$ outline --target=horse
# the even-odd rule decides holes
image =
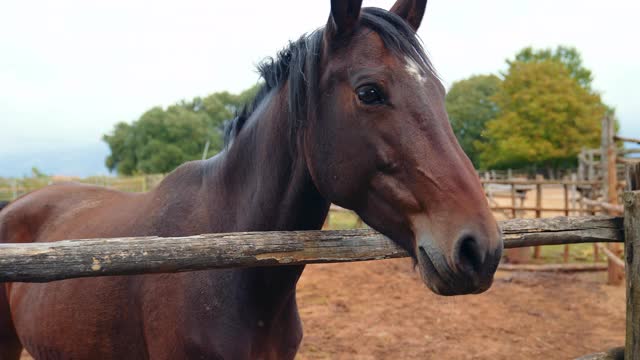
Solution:
[[[0,240],[5,243],[47,242],[70,239],[146,236],[182,236],[218,232],[321,229],[331,203],[353,210],[367,223],[407,251],[428,288],[440,295],[478,294],[490,288],[503,248],[501,233],[489,208],[477,173],[457,142],[448,120],[444,104],[445,91],[416,34],[425,12],[426,0],[398,0],[390,10],[362,7],[362,0],[333,0],[327,25],[299,38],[258,67],[264,81],[258,94],[226,128],[224,150],[210,159],[182,164],[149,193],[124,193],[94,186],[69,183],[51,185],[16,199],[0,213]],[[297,265],[74,279],[41,284],[7,283],[0,289],[0,359],[17,360],[23,347],[37,359],[294,359],[303,335],[296,302],[296,284],[305,267]]]

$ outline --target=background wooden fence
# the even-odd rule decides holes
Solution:
[[[142,192],[150,190],[158,184],[165,176],[161,174],[147,175],[124,177],[102,176],[95,176],[84,178],[55,176],[49,177],[31,178],[27,177],[23,178],[0,178],[0,200],[10,201],[20,196],[48,185],[61,182],[70,181],[78,182],[88,184],[108,187],[116,190],[128,192]]]

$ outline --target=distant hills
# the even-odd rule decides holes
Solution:
[[[26,150],[22,152],[0,153],[0,177],[18,177],[31,174],[31,168],[35,166],[44,173],[50,175],[56,175],[77,176],[84,177],[94,175],[105,175],[109,173],[104,164],[106,158],[110,152],[108,146],[100,141],[94,144],[80,145],[61,144],[57,148]]]

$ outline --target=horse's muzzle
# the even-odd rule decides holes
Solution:
[[[471,233],[463,233],[454,244],[452,254],[447,256],[431,242],[426,239],[417,239],[417,255],[418,264],[423,280],[432,291],[440,295],[453,295],[476,294],[481,293],[490,288],[493,278],[501,257],[503,246],[501,238],[495,246],[489,246],[489,241]]]

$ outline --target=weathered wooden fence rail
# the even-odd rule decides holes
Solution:
[[[69,240],[50,243],[0,244],[0,282],[20,281],[25,282],[41,282],[80,277],[189,271],[202,269],[357,261],[404,257],[408,255],[384,236],[370,229],[334,231],[264,232],[219,234],[207,234],[185,237],[152,237]],[[565,217],[541,219],[522,219],[508,220],[501,223],[506,248],[591,242],[624,242],[623,218],[604,216],[594,217]]]

